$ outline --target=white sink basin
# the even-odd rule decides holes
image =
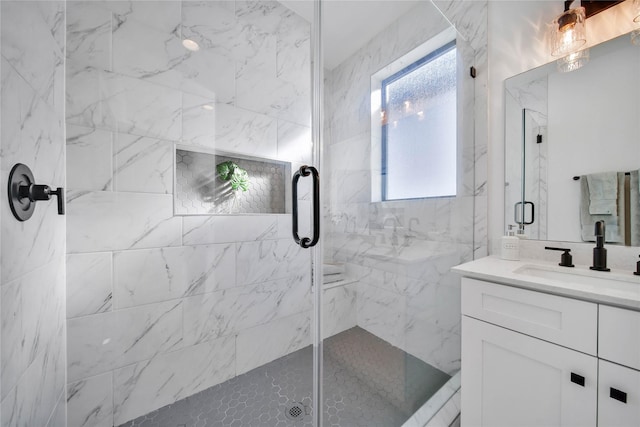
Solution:
[[[626,283],[636,284],[640,285],[640,276],[635,276],[629,273],[629,276],[617,273],[596,271],[583,268],[556,267],[537,265],[526,265],[514,270],[514,273],[545,279],[594,286],[612,285]]]

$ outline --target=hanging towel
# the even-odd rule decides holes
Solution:
[[[616,172],[609,172],[586,175],[587,179],[589,195],[589,213],[592,215],[617,215],[618,176]]]
[[[595,228],[595,223],[600,220],[605,220],[605,242],[616,243],[621,241],[619,225],[619,219],[617,215],[609,214],[595,215],[590,213],[590,189],[587,175],[581,176],[580,183],[580,208],[581,236],[583,241],[588,242],[595,242],[595,238],[594,234]],[[614,207],[617,200],[617,196],[614,200]],[[616,187],[617,185],[617,176],[616,178]],[[617,213],[617,206],[615,210]]]

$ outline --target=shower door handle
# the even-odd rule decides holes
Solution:
[[[320,226],[320,206],[319,183],[319,173],[315,167],[303,165],[299,170],[294,173],[292,180],[292,232],[294,240],[297,244],[303,248],[309,248],[315,246],[319,240]],[[297,188],[300,177],[306,177],[312,175],[313,185],[313,238],[306,237],[300,238],[298,231],[298,205]]]
[[[514,223],[522,225],[532,225],[535,221],[535,206],[533,202],[527,201],[522,202],[518,202],[514,204]],[[525,210],[527,205],[531,206],[531,212],[530,221],[526,221],[525,216],[526,218],[526,212]],[[520,211],[519,209],[520,208],[524,211]]]

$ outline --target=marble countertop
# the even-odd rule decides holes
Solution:
[[[636,310],[640,310],[640,276],[635,276],[631,272],[613,269],[609,272],[591,271],[587,265],[577,265],[573,268],[559,267],[557,263],[531,259],[525,259],[518,261],[507,261],[494,256],[490,256],[454,267],[452,270],[464,276],[537,291]],[[563,280],[538,277],[519,272],[531,267],[538,267],[550,271],[572,274],[568,280]],[[600,282],[592,279],[604,279]],[[580,281],[583,275],[587,278]]]

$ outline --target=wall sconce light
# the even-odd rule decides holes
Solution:
[[[564,12],[553,21],[549,27],[550,31],[549,37],[551,56],[560,57],[557,61],[558,70],[565,73],[579,69],[587,63],[589,59],[589,52],[588,48],[584,48],[587,42],[586,31],[586,20],[590,17],[611,7],[623,2],[625,0],[580,0],[580,7],[570,9],[573,0],[566,0],[564,3]],[[633,0],[634,4],[640,5],[640,0]],[[637,35],[637,43],[640,43],[640,34]],[[640,20],[640,11],[635,19]]]
[[[573,0],[568,0],[564,2],[564,12],[555,19],[551,24],[550,28],[551,32],[550,37],[551,56],[562,57],[576,52],[587,43],[586,32],[586,15],[585,8],[581,7],[570,9]]]

